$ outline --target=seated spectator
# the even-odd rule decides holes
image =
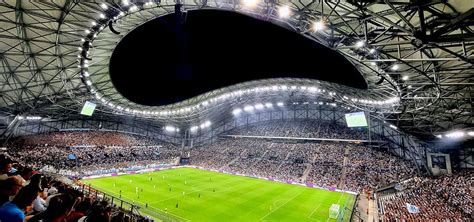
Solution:
[[[11,222],[25,222],[25,213],[27,213],[31,210],[33,202],[36,198],[38,194],[37,190],[25,187],[23,187],[14,198],[11,202],[5,203],[0,209],[0,221]]]
[[[0,181],[0,206],[9,201],[10,201],[10,197],[17,195],[20,190],[23,186],[23,180],[21,177],[17,176],[11,176],[6,179],[7,180]]]
[[[43,212],[31,218],[28,222],[35,222],[39,221],[44,222],[60,222],[64,221],[71,211],[75,202],[75,198],[70,194],[61,194],[52,198],[47,209]]]
[[[89,211],[90,210],[92,205],[91,204],[90,199],[86,199],[77,204],[74,211],[67,217],[67,221],[70,222],[76,222],[81,218],[85,216]],[[123,212],[119,212],[122,213],[123,215]]]

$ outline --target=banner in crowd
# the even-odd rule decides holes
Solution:
[[[406,203],[406,205],[408,212],[413,214],[418,213],[420,212],[418,207],[414,205],[412,205],[408,203]]]

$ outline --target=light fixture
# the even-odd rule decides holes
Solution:
[[[326,27],[326,26],[323,20],[320,20],[313,23],[313,30],[316,32],[321,31],[327,28]]]
[[[102,2],[101,6],[104,10],[108,9],[108,8],[107,4],[103,3]]]
[[[242,109],[238,108],[236,109],[235,109],[231,112],[235,115],[237,115],[241,113],[242,111]]]
[[[438,134],[440,135],[436,135],[437,138],[442,138],[442,135]]]
[[[399,65],[397,64],[396,64],[392,66],[391,69],[391,70],[395,71],[399,69]]]
[[[105,16],[102,12],[100,15],[99,13],[99,17],[103,19],[105,18]]]
[[[128,6],[130,2],[128,1],[130,0],[122,0],[122,4],[125,6]]]
[[[266,108],[270,108],[274,106],[273,105],[272,103],[266,103],[265,106]]]
[[[165,130],[169,132],[173,132],[176,131],[176,128],[172,126],[168,125],[169,126],[165,126]]]
[[[278,15],[279,13],[280,18],[288,18],[290,16],[291,12],[291,11],[289,7],[290,6],[284,5],[282,6],[280,6],[278,10]]]
[[[242,1],[244,6],[247,7],[251,8],[255,7],[258,3],[258,0],[244,0]]]
[[[92,26],[94,26],[98,24],[94,21],[91,22]]]
[[[467,134],[470,136],[474,136],[474,131],[469,131]]]
[[[465,134],[464,132],[460,131],[456,131],[449,133],[445,135],[446,137],[451,138],[460,138],[464,136]]]
[[[355,46],[358,48],[360,48],[364,46],[365,45],[365,41],[361,40],[357,42],[356,42]]]
[[[278,101],[277,106],[282,107],[284,106],[284,103],[283,102],[279,102]]]
[[[260,110],[264,109],[264,105],[259,103],[260,104],[257,104],[255,105],[255,109]]]
[[[244,107],[244,111],[249,112],[250,112],[254,111],[254,107],[249,105],[248,105]]]
[[[401,79],[405,81],[409,79],[409,76],[405,75],[402,77],[403,78]]]
[[[369,50],[369,53],[372,54],[376,52],[376,50],[372,48],[372,49]]]

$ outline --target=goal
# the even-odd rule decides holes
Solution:
[[[336,204],[332,204],[330,208],[329,209],[329,217],[333,219],[337,219],[339,214],[340,206],[341,205]]]

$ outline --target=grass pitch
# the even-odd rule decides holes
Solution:
[[[341,210],[347,200],[351,209],[355,199],[354,195],[323,190],[241,176],[213,172],[191,168],[178,168],[149,173],[126,175],[86,180],[82,181],[99,190],[118,197],[120,192],[123,199],[143,205],[148,204],[148,209],[162,214],[166,212],[187,221],[330,221],[337,221],[329,218],[329,209],[332,204],[340,204]],[[344,222],[350,219],[345,215]]]

